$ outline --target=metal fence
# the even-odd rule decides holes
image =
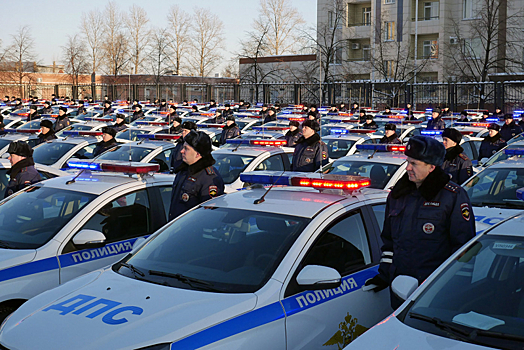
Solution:
[[[58,96],[68,96],[74,98],[83,98],[92,97],[96,100],[106,95],[112,100],[135,99],[143,100],[157,98],[176,101],[191,100],[208,101],[213,99],[219,103],[242,100],[252,102],[294,104],[307,103],[326,104],[343,102],[348,103],[357,102],[361,105],[380,109],[388,105],[392,107],[403,107],[409,101],[419,110],[439,105],[447,105],[454,111],[465,109],[494,109],[497,105],[507,112],[524,108],[524,81],[472,83],[423,83],[415,84],[402,82],[364,81],[355,82],[337,82],[320,84],[314,83],[208,84],[86,84],[75,86],[68,84],[24,84],[21,88],[16,84],[0,84],[0,95],[20,96],[20,90],[25,98],[31,95],[49,99],[53,93]]]

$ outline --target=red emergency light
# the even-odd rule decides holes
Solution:
[[[348,132],[351,133],[361,133],[363,134],[374,133],[378,130],[372,129],[349,129]]]
[[[471,126],[476,127],[487,127],[485,128],[489,127],[490,123],[472,123]]]
[[[306,187],[310,187],[320,189],[331,189],[352,190],[356,190],[365,187],[370,186],[371,183],[369,178],[365,178],[359,177],[354,180],[346,180],[333,178],[317,179],[312,179],[305,177],[292,177],[291,182],[292,186]]]
[[[287,141],[285,140],[250,140],[250,144],[255,145],[274,146],[283,146],[287,144]]]

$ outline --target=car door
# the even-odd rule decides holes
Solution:
[[[85,229],[102,232],[106,238],[105,244],[100,247],[77,247],[73,242],[74,236],[65,244],[59,257],[60,265],[60,284],[83,274],[106,266],[116,261],[131,251],[133,245],[137,238],[146,237],[163,225],[166,221],[161,210],[159,205],[160,201],[151,196],[151,191],[142,189],[116,195],[109,199],[78,228],[76,234]]]
[[[376,293],[360,290],[366,280],[376,275],[378,269],[377,260],[376,226],[366,206],[362,208],[339,212],[331,218],[332,223],[319,233],[303,257],[290,280],[284,285],[282,302],[286,315],[287,349],[341,349],[351,341],[385,317],[392,311],[389,304],[389,294],[387,290]],[[307,265],[318,265],[332,267],[342,275],[341,287],[329,290],[303,291],[296,282],[297,275]]]

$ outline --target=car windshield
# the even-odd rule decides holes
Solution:
[[[45,119],[38,119],[40,120],[36,120],[28,122],[19,127],[18,129],[24,129],[22,130],[29,129],[40,129],[40,122],[43,120],[47,120]],[[54,120],[55,119],[51,120],[54,124]]]
[[[500,349],[521,349],[524,336],[524,237],[494,236],[487,234],[472,244],[469,248],[455,260],[451,262],[411,305],[399,315],[399,319],[409,326],[426,332]]]
[[[516,197],[516,190],[520,188],[524,187],[524,168],[487,168],[472,178],[463,186],[467,192],[473,206],[491,206],[503,208],[507,208],[524,209],[524,202]]]
[[[64,131],[89,131],[93,129],[93,127],[88,125],[82,124],[77,123],[77,124],[72,125],[65,128],[56,133],[57,138],[58,137],[63,137],[68,135],[64,135]]]
[[[126,145],[125,144],[120,146],[115,147],[107,151],[96,158],[97,159],[109,160],[128,161],[139,162],[150,153],[152,152],[152,149],[141,147]]]
[[[16,140],[8,139],[0,138],[0,149],[1,149],[7,146],[12,142]]]
[[[328,140],[323,140],[326,144],[328,148],[328,152],[329,158],[333,159],[337,159],[347,155],[349,151],[356,141],[344,139],[326,139]]]
[[[75,216],[77,212],[93,199],[95,195],[53,188],[49,188],[36,186],[12,196],[0,204],[0,245],[2,241],[6,247],[16,249],[35,249],[43,245],[56,235],[58,231]]]
[[[229,184],[233,183],[252,161],[256,157],[229,153],[218,153],[214,152],[213,157],[215,160],[215,166],[220,174],[225,184]],[[234,145],[235,147],[238,145]]]
[[[137,126],[141,124],[137,124],[137,122],[154,121],[165,121],[163,120],[164,119],[160,120],[159,116],[155,115],[153,116],[146,116],[138,119],[130,123],[131,126]]]
[[[174,287],[200,289],[231,293],[253,293],[262,287],[270,278],[291,246],[311,219],[267,212],[203,206],[176,220],[126,262],[146,275],[140,278],[156,283],[166,284]],[[131,276],[129,269],[120,268],[118,272]],[[173,276],[183,276],[187,278],[177,278]]]
[[[71,143],[61,142],[46,142],[48,143],[43,143],[38,146],[34,148],[33,157],[35,163],[47,165],[51,165],[57,162],[61,158],[69,151],[75,147],[75,144]]]
[[[491,157],[489,159],[485,164],[483,164],[484,167],[488,167],[498,162],[505,160],[507,160],[509,157],[505,152],[506,149],[519,149],[523,148],[523,146],[520,142],[520,144],[511,144],[499,151]],[[511,156],[519,158],[523,156],[520,155]]]
[[[393,175],[399,169],[400,165],[379,163],[377,162],[369,162],[349,160],[337,160],[324,169],[323,173],[327,173],[339,175],[354,175],[367,177],[371,179],[371,188],[383,189],[387,184]]]
[[[148,134],[151,130],[137,129],[128,129],[117,133],[116,138],[125,140],[136,141],[138,140],[138,135],[144,134]]]
[[[99,114],[98,112],[86,112],[85,114],[83,113],[75,116],[75,119],[79,120],[84,121],[86,117],[92,118]]]
[[[276,138],[275,134],[255,133],[257,134],[248,134],[242,135],[241,139],[272,139],[283,138],[285,134],[279,135]]]

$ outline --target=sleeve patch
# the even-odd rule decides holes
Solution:
[[[469,204],[467,203],[462,203],[461,205],[461,209],[462,217],[467,221],[471,220],[470,219],[470,213]]]
[[[209,194],[212,198],[213,197],[217,196],[218,190],[217,186],[211,185],[213,186],[209,186]]]

